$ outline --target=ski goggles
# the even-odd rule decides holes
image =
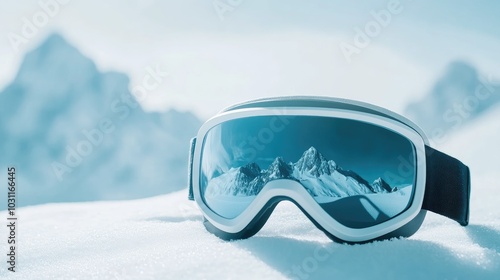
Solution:
[[[348,100],[318,97],[282,97],[251,101],[227,108],[203,124],[196,137],[191,142],[189,165],[189,199],[196,201],[204,216],[204,225],[208,231],[225,240],[248,238],[259,231],[280,201],[287,200],[295,203],[313,223],[334,241],[356,243],[402,236],[407,237],[415,233],[423,222],[427,210],[440,214],[456,221],[464,227],[469,223],[470,174],[468,167],[455,159],[430,147],[426,136],[416,125],[398,114],[369,104]]]

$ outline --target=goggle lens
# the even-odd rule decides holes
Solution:
[[[218,215],[229,219],[237,217],[246,209],[265,188],[267,183],[274,180],[286,179],[298,181],[322,208],[333,218],[340,223],[351,228],[363,228],[372,226],[388,220],[401,213],[411,205],[414,190],[416,170],[415,165],[416,158],[414,145],[404,136],[396,132],[374,124],[352,119],[314,116],[254,116],[226,121],[210,129],[203,140],[201,160],[200,193],[207,206]]]

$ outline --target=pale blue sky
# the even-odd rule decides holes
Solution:
[[[471,62],[485,75],[500,76],[500,1],[494,1],[397,1],[254,1],[246,0],[197,1],[193,0],[173,1],[146,0],[126,1],[111,0],[106,2],[73,0],[62,6],[16,53],[8,39],[14,33],[22,35],[23,16],[31,21],[34,14],[44,11],[37,0],[20,1],[8,0],[2,2],[0,13],[0,88],[8,83],[16,71],[23,53],[35,46],[51,32],[58,31],[96,62],[101,70],[119,70],[132,76],[132,86],[140,84],[147,67],[158,64],[171,74],[144,102],[146,109],[161,110],[171,106],[193,110],[205,118],[233,102],[262,96],[292,94],[317,94],[359,99],[400,111],[407,102],[424,94],[451,60],[462,59]],[[391,14],[391,19],[359,54],[353,55],[349,64],[339,46],[343,43],[353,44],[357,28],[363,29],[374,19],[371,13],[388,9],[389,4],[399,2],[400,13]],[[237,3],[220,18],[213,3]],[[42,3],[57,3],[48,0]]]

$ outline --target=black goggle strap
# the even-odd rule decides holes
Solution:
[[[426,188],[422,208],[447,217],[456,221],[463,226],[468,225],[469,221],[470,181],[470,173],[469,168],[458,160],[434,149],[425,145],[426,159]]]
[[[188,191],[189,191],[188,195],[188,199],[190,200],[194,200],[193,187],[192,181],[193,165],[193,161],[195,148],[196,142],[196,138],[192,138],[190,142],[190,146],[188,162]]]

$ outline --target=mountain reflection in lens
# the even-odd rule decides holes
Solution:
[[[270,181],[282,179],[294,180],[300,183],[322,208],[333,218],[346,226],[353,228],[364,228],[383,222],[397,215],[406,209],[411,201],[415,171],[407,173],[405,177],[397,173],[402,158],[414,157],[413,146],[405,137],[384,128],[354,120],[307,116],[296,116],[281,131],[274,134],[272,141],[266,144],[258,143],[259,130],[269,125],[270,117],[254,117],[232,120],[221,124],[209,131],[204,140],[202,157],[201,192],[206,203],[215,213],[226,218],[234,218],[241,214]]]

